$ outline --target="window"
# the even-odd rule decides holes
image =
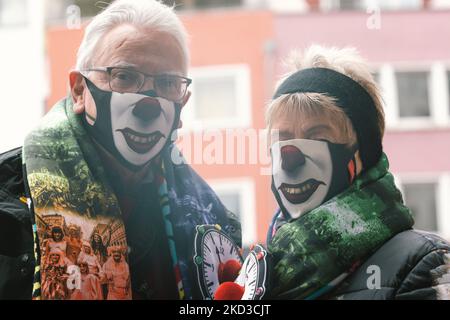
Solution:
[[[361,1],[359,0],[340,0],[339,3],[339,9],[342,10],[353,10],[360,9],[361,5]]]
[[[429,80],[429,72],[415,71],[411,72],[397,72],[396,75],[398,96],[399,116],[400,118],[421,117],[430,117],[429,92],[428,84]]]
[[[96,15],[101,12],[106,5],[106,3],[109,3],[109,0],[105,3],[89,0],[73,0],[75,1],[70,1],[75,5],[79,6],[80,8],[81,16],[84,17],[91,17]]]
[[[28,16],[27,11],[27,0],[0,0],[0,27],[5,26],[7,27],[12,26],[21,26],[26,25]]]
[[[415,228],[428,231],[435,231],[439,230],[437,222],[437,200],[436,196],[437,190],[437,183],[428,182],[426,183],[403,183],[402,187],[405,203],[411,209],[415,222]]]
[[[183,118],[186,129],[193,129],[197,130],[206,129],[220,129],[236,127],[247,127],[251,125],[250,84],[249,68],[245,65],[233,65],[231,66],[218,66],[198,68],[192,69],[189,74],[193,79],[191,90],[192,94],[188,107],[183,112]]]
[[[417,69],[418,63],[399,64],[395,66],[388,64],[384,64],[377,70],[379,74],[379,83],[385,105],[386,122],[388,129],[397,130],[407,130],[430,129],[438,127],[447,129],[450,125],[450,104],[449,100],[450,90],[450,70],[448,64],[437,62],[420,64],[420,69]]]
[[[195,6],[198,8],[203,8],[222,7],[226,7],[237,6],[241,5],[242,0],[195,0]]]
[[[380,72],[378,71],[374,71],[373,73],[372,71],[372,76],[376,84],[380,87],[381,87],[380,80],[381,80],[380,76]]]
[[[222,202],[228,210],[229,210],[235,214],[240,218],[242,213],[241,210],[241,196],[238,191],[234,190],[221,190],[223,191],[219,191],[218,195]]]
[[[215,180],[209,180],[208,182],[213,190],[214,190],[226,208],[238,216],[241,223],[243,245],[247,246],[255,243],[256,239],[256,227],[255,204],[255,197],[254,184],[251,179],[243,178],[235,178],[237,179]]]
[[[164,3],[170,6],[174,4],[176,5],[176,9],[180,10],[187,9],[200,9],[217,8],[226,7],[239,6],[242,4],[242,0],[163,0]]]
[[[422,9],[423,5],[423,0],[398,0],[394,1],[390,0],[383,0],[375,2],[378,3],[383,10],[413,10]]]
[[[201,78],[197,79],[195,84],[196,92],[195,102],[196,116],[201,119],[206,121],[208,120],[233,117],[236,113],[236,102],[235,77],[232,75],[226,75],[222,77],[218,76],[210,79],[206,78]]]

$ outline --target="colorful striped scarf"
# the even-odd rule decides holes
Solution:
[[[128,261],[128,249],[126,233],[118,201],[106,177],[104,169],[91,140],[83,128],[80,117],[72,112],[71,98],[61,101],[45,116],[39,126],[27,136],[23,149],[23,165],[28,204],[34,216],[33,231],[34,235],[36,264],[32,299],[99,299],[131,299],[131,282]],[[218,224],[240,244],[240,226],[233,214],[227,211],[213,191],[187,164],[174,164],[171,160],[171,155],[178,152],[173,144],[162,152],[159,160],[160,166],[156,168],[155,180],[173,267],[180,299],[196,299],[201,297],[195,276],[195,267],[192,260],[195,226],[201,224]]]

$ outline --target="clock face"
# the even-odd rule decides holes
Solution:
[[[204,299],[213,299],[214,293],[220,284],[221,278],[221,273],[225,264],[231,260],[235,260],[242,264],[242,259],[239,248],[228,235],[221,230],[220,226],[216,225],[204,225],[196,227],[197,231],[195,239],[195,250],[194,261],[196,265],[200,288]]]
[[[256,245],[251,251],[247,257],[244,262],[240,273],[238,277],[235,282],[244,288],[244,293],[241,300],[257,300],[262,299],[266,291],[267,270],[267,253],[265,249],[260,245]]]

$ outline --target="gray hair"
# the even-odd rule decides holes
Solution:
[[[156,0],[116,0],[103,11],[93,18],[93,19],[86,28],[82,42],[78,50],[77,56],[76,69],[81,70],[91,67],[92,59],[95,48],[100,39],[107,33],[115,27],[122,24],[130,24],[134,26],[151,28],[162,32],[166,32],[172,35],[180,45],[187,65],[189,61],[188,44],[187,46],[188,38],[186,30],[180,20],[174,12],[173,7],[169,7],[162,3]]]

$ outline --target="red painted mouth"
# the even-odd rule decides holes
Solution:
[[[294,204],[299,204],[304,202],[308,200],[317,189],[321,185],[326,185],[324,182],[313,179],[310,179],[303,182],[295,185],[282,183],[278,189],[282,192],[285,198],[290,202]]]
[[[161,132],[157,131],[149,134],[145,134],[137,132],[129,128],[124,128],[126,129],[122,129],[116,130],[122,133],[129,147],[136,153],[143,154],[147,153],[159,142],[161,138],[166,138]]]

